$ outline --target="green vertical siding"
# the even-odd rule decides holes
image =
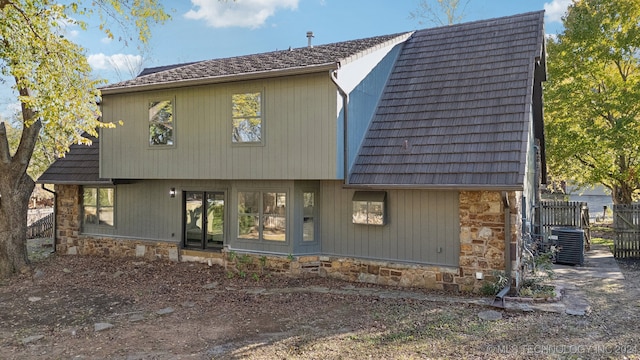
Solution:
[[[182,88],[166,91],[157,91],[104,96],[102,104],[104,122],[124,121],[124,125],[111,129],[104,129],[101,134],[101,176],[106,178],[127,179],[336,179],[336,116],[333,111],[337,105],[336,89],[328,74],[316,74],[234,83]],[[263,113],[263,145],[239,145],[231,143],[231,94],[245,91],[262,91]],[[148,100],[161,98],[174,98],[175,146],[166,148],[149,148],[148,143]]]
[[[387,190],[387,224],[383,226],[357,225],[352,223],[352,198],[355,190],[343,188],[340,181],[322,181],[321,186],[321,214],[322,254],[361,257],[373,259],[403,261],[426,264],[457,266],[460,252],[459,196],[455,191]]]

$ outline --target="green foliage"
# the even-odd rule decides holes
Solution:
[[[491,277],[484,281],[480,289],[480,294],[487,296],[494,296],[508,284],[509,279],[504,272],[498,271],[494,271]]]
[[[251,273],[251,278],[257,282],[264,273],[267,261],[267,256],[262,256],[258,259],[258,263],[254,265],[254,257],[248,254],[237,255],[234,251],[230,251],[227,256],[228,256],[229,262],[233,263],[233,271],[227,271],[227,277],[231,278],[235,276],[235,274],[242,278],[246,278],[249,273]]]
[[[640,2],[633,0],[583,0],[572,3],[563,21],[565,30],[556,40],[549,39],[547,48],[548,80],[545,86],[545,109],[547,156],[549,168],[555,177],[583,186],[601,184],[611,190],[614,203],[629,203],[638,197],[640,189],[640,24],[637,20],[640,16]]]
[[[78,25],[82,29],[87,29],[87,23],[80,18],[96,15],[101,20],[100,28],[111,38],[114,33],[110,26],[116,23],[118,33],[134,28],[139,32],[137,38],[144,44],[148,39],[150,34],[149,22],[163,22],[169,18],[157,0],[123,0],[79,1],[64,5],[46,0],[23,1],[12,1],[0,0],[0,70],[3,77],[16,80],[12,88],[21,94],[17,98],[30,112],[23,111],[20,127],[13,127],[18,131],[31,126],[39,119],[43,125],[39,135],[43,151],[48,157],[45,162],[50,161],[52,155],[62,156],[73,143],[88,141],[80,136],[84,131],[97,136],[96,129],[100,127],[114,127],[112,123],[99,122],[100,110],[98,104],[100,93],[97,87],[104,84],[105,80],[95,79],[86,58],[85,49],[64,37],[64,24]],[[44,165],[34,164],[33,174],[39,173]],[[130,37],[122,41],[134,40]],[[14,144],[12,148],[17,149],[18,145]]]

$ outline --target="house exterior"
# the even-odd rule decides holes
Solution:
[[[514,287],[520,282],[523,233],[534,224],[538,185],[545,178],[542,84],[546,77],[543,11],[496,19],[317,46],[147,69],[139,77],[102,88],[103,121],[124,123],[114,129],[104,129],[91,147],[74,145],[69,154],[52,165],[38,182],[54,184],[57,195],[56,240],[58,253],[141,257],[228,264],[240,253],[260,259],[268,269],[296,275],[319,274],[353,281],[474,292],[497,270],[511,275]]]

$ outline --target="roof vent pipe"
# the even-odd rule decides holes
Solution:
[[[313,47],[312,43],[312,39],[314,36],[312,31],[308,31],[306,34],[306,35],[308,39],[308,48],[312,48]]]

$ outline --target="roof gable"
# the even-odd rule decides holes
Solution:
[[[543,12],[526,14],[418,31],[406,42],[390,77],[350,174],[349,184],[374,185],[401,185],[441,187],[490,187],[519,188],[523,186],[530,122],[536,58],[540,59],[544,45]]]

